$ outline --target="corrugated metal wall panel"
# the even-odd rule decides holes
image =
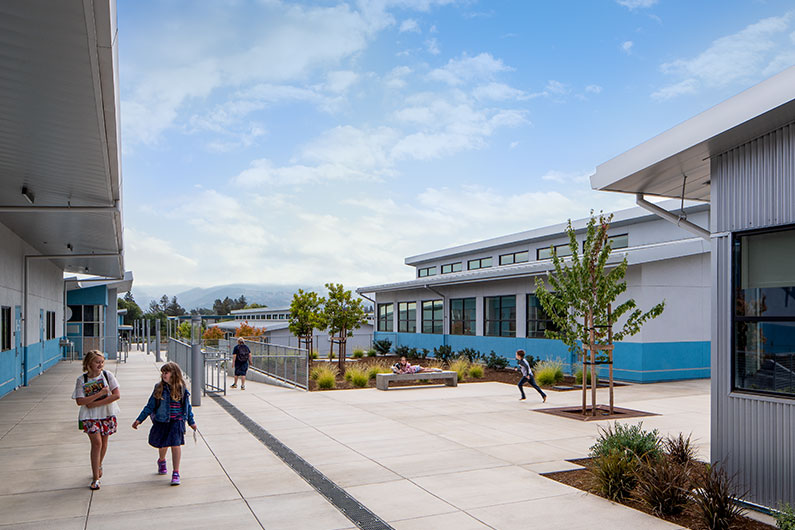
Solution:
[[[712,160],[711,200],[714,224],[712,232],[736,231],[791,223],[795,223],[795,202],[783,198],[792,198],[795,185],[795,124],[791,124],[720,155]]]
[[[759,398],[745,394],[731,394],[731,320],[732,316],[731,257],[731,238],[720,233],[795,223],[795,124],[791,124],[712,159],[711,192],[713,241],[713,317],[712,363],[713,377],[712,402],[712,460],[724,462],[730,473],[736,473],[741,485],[751,491],[747,500],[767,506],[776,506],[780,501],[795,503],[795,400]]]

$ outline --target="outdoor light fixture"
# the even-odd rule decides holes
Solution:
[[[31,191],[25,186],[23,186],[21,191],[22,195],[30,204],[34,204],[35,197],[32,191]]]

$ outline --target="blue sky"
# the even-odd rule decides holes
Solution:
[[[350,287],[409,279],[412,273],[402,262],[410,255],[586,216],[591,208],[609,211],[631,206],[631,197],[591,191],[587,178],[597,165],[795,63],[795,7],[784,1],[585,0],[568,2],[445,0],[278,1],[164,1],[122,1],[118,4],[126,264],[135,273],[136,283],[173,293],[182,287],[245,282],[319,285],[332,280]]]

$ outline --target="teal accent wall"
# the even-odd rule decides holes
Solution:
[[[28,382],[56,364],[62,359],[62,351],[59,345],[60,338],[55,338],[50,340],[29,345],[26,349],[28,362],[27,372]],[[22,384],[19,374],[22,369],[22,359],[25,352],[21,350],[18,357],[14,348],[0,353],[0,398]]]
[[[616,343],[614,353],[614,379],[628,382],[647,383],[710,377],[710,341],[694,341],[692,342]],[[449,344],[455,352],[464,348],[472,348],[487,354],[492,350],[508,359],[514,364],[515,350],[524,349],[528,354],[541,359],[559,359],[563,361],[567,371],[575,359],[562,342],[548,339],[495,337],[386,332],[374,332],[374,340],[388,339],[393,343],[393,349],[398,346],[433,349],[443,344]],[[600,375],[607,376],[608,370],[607,366],[601,366]]]
[[[100,286],[89,287],[67,291],[67,305],[99,305],[108,306],[108,290],[106,286]]]

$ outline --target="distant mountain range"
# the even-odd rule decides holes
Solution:
[[[204,288],[187,288],[183,286],[153,286],[139,287],[133,286],[132,293],[136,301],[141,308],[146,310],[151,300],[159,300],[164,293],[170,298],[176,295],[178,303],[187,310],[197,308],[212,308],[215,299],[238,298],[244,294],[248,303],[264,304],[271,308],[278,308],[289,307],[294,293],[300,289],[313,290],[319,293],[325,293],[325,288],[302,285],[252,284],[231,284]]]

